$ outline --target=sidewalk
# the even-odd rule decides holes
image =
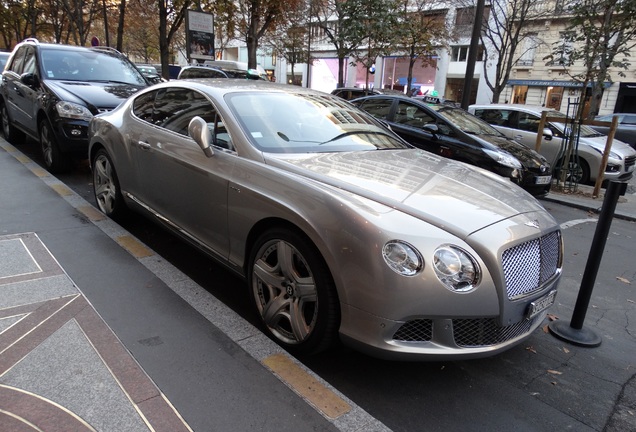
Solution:
[[[302,365],[167,262],[9,144],[0,137],[0,432],[53,431],[145,432],[214,431],[388,431],[389,429]],[[576,193],[551,192],[545,199],[595,212],[602,207],[603,198],[591,198],[591,188],[580,186]],[[632,180],[625,196],[618,201],[615,217],[636,221],[636,182]],[[636,382],[624,386],[622,405],[629,406],[635,402]]]
[[[555,202],[578,208],[596,213],[599,213],[603,205],[605,197],[605,189],[601,189],[599,196],[595,198],[593,196],[594,187],[585,185],[578,185],[572,190],[568,189],[562,190],[553,186],[552,191],[543,199],[547,201]],[[633,177],[628,183],[625,195],[619,197],[613,217],[631,221],[636,221],[636,177]]]
[[[53,431],[145,432],[214,431],[388,431],[386,427],[350,401],[200,287],[0,137],[0,432]]]

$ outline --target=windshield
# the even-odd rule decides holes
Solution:
[[[411,147],[371,117],[340,98],[328,95],[254,92],[252,93],[234,93],[226,96],[229,106],[238,118],[243,128],[255,147],[264,152],[283,153],[299,153],[396,149],[410,148]]]
[[[563,132],[567,135],[571,125],[572,119],[566,116],[566,115],[559,111],[553,110],[555,111],[548,111],[548,116],[551,117],[561,118],[566,121],[563,123],[552,123],[557,129]],[[580,137],[595,137],[602,136],[604,135],[586,125],[580,125]],[[567,125],[567,130],[565,129]]]
[[[144,78],[131,62],[114,52],[91,50],[56,50],[43,50],[42,55],[42,70],[47,79],[54,80],[93,82],[115,82],[134,85],[146,85]]]
[[[487,135],[502,136],[502,134],[486,122],[462,109],[441,105],[433,105],[429,106],[450,123],[457,127],[465,133],[477,135]]]

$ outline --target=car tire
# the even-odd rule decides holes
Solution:
[[[340,318],[340,312],[338,298],[333,280],[325,262],[313,244],[303,235],[294,230],[286,229],[281,227],[264,232],[256,241],[249,258],[248,281],[250,296],[268,335],[290,352],[297,354],[313,354],[326,350],[337,341]]]
[[[91,163],[92,169],[94,197],[98,207],[103,213],[113,219],[120,218],[127,210],[120,187],[117,174],[113,163],[107,152],[103,149],[99,149],[96,153]]]
[[[591,179],[590,170],[588,163],[583,159],[579,157],[578,160],[570,159],[569,164],[570,168],[569,172],[576,172],[572,178],[568,175],[565,181],[571,181],[577,184],[585,185],[589,184]],[[563,160],[560,160],[557,164],[557,170],[555,170],[555,174],[558,179],[561,180],[560,169],[563,163]]]
[[[49,121],[46,118],[40,121],[38,126],[40,142],[44,165],[49,172],[54,173],[61,173],[69,171],[71,167],[71,162],[69,157],[61,151],[58,144]]]
[[[2,100],[0,103],[0,115],[2,123],[2,128],[3,134],[6,140],[13,144],[20,144],[24,143],[25,139],[25,134],[21,131],[12,125],[5,103]]]

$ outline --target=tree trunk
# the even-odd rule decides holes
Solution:
[[[345,58],[340,56],[338,58],[338,80],[337,87],[343,87],[344,85],[344,74]]]
[[[119,8],[119,14],[117,34],[116,48],[118,51],[123,52],[123,44],[124,28],[125,20],[126,0],[121,0]]]
[[[163,78],[168,80],[170,78],[169,71],[169,48],[167,34],[167,8],[165,0],[158,0],[159,10],[159,42],[161,65],[161,73]]]

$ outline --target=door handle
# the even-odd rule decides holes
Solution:
[[[151,145],[148,143],[144,141],[138,141],[138,144],[141,149],[145,150],[149,150],[151,149]]]

